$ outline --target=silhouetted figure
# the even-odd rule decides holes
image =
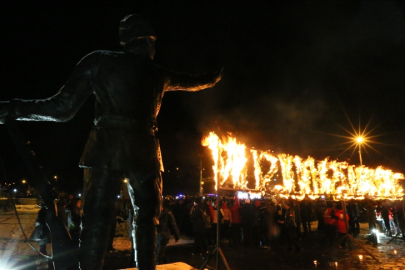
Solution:
[[[79,251],[80,269],[102,269],[105,253],[107,249],[112,218],[114,214],[114,205],[123,179],[127,178],[128,191],[133,205],[134,215],[134,247],[138,270],[155,269],[155,257],[156,227],[158,223],[162,190],[161,172],[162,168],[160,149],[156,136],[157,130],[156,118],[160,109],[163,96],[166,92],[179,90],[196,91],[214,86],[221,78],[222,71],[195,76],[168,70],[153,63],[156,35],[150,24],[139,15],[129,15],[122,20],[119,27],[120,43],[123,47],[123,52],[107,51],[95,51],[84,57],[77,65],[64,86],[51,98],[40,100],[15,100],[0,103],[0,123],[4,123],[5,118],[23,121],[46,121],[63,122],[71,119],[91,95],[95,95],[96,107],[94,124],[79,165],[84,169],[84,192],[82,226]]]
[[[159,219],[159,224],[157,227],[157,264],[169,263],[165,255],[166,248],[168,243],[170,239],[170,235],[173,234],[176,242],[180,239],[180,233],[175,220],[174,216],[171,211],[169,202],[165,201],[163,204],[162,210]]]
[[[255,217],[255,210],[253,206],[250,202],[250,199],[246,199],[244,204],[242,206],[240,211],[241,217],[241,221],[243,233],[243,241],[245,245],[251,245],[253,242],[253,228]]]

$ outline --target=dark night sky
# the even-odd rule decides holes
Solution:
[[[198,188],[198,176],[199,154],[210,154],[199,145],[202,136],[212,130],[229,131],[248,145],[261,149],[300,155],[344,160],[351,158],[350,163],[359,164],[358,154],[351,151],[343,153],[345,140],[329,134],[347,135],[343,128],[351,130],[348,119],[357,127],[368,128],[380,143],[363,153],[363,163],[372,167],[383,165],[396,171],[405,172],[405,132],[403,103],[405,80],[405,3],[393,1],[349,1],[207,2],[186,2],[162,1],[151,4],[75,3],[68,2],[25,4],[2,6],[0,21],[2,37],[0,56],[1,68],[1,82],[0,101],[14,98],[33,99],[51,97],[64,83],[77,62],[89,52],[100,49],[118,50],[118,23],[127,14],[140,13],[149,18],[158,36],[155,61],[168,68],[190,73],[199,73],[224,67],[224,77],[216,87],[196,93],[174,92],[166,94],[158,120],[164,163],[167,171],[164,175],[165,193]],[[26,138],[30,141],[48,175],[58,175],[61,186],[80,186],[82,173],[77,165],[92,123],[94,99],[90,99],[72,121],[64,123],[18,123]],[[0,126],[0,156],[9,178],[16,181],[29,176],[11,141],[4,126]],[[209,158],[203,158],[206,167]],[[5,181],[0,173],[0,183]]]

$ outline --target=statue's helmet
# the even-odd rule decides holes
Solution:
[[[124,46],[134,40],[137,39],[149,37],[149,38],[156,39],[155,33],[150,23],[142,16],[138,14],[127,15],[120,23],[119,30],[120,45]]]

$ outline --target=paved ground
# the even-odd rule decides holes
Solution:
[[[290,253],[285,251],[285,247],[281,246],[277,249],[263,249],[258,247],[232,246],[225,244],[221,247],[232,270],[247,269],[341,269],[347,270],[356,269],[384,270],[389,269],[405,269],[405,242],[399,238],[387,243],[392,239],[381,235],[379,245],[375,247],[366,241],[367,225],[362,223],[362,229],[358,239],[370,252],[380,260],[381,264],[377,263],[364,251],[352,243],[352,250],[328,249],[323,242],[325,236],[315,231],[302,241],[303,251],[298,253]],[[25,241],[14,212],[0,212],[0,270],[31,270],[46,269],[46,267],[40,267],[37,255]],[[128,267],[131,244],[127,234],[128,224],[122,223],[118,225],[114,245],[117,250],[107,254],[105,269],[120,269]],[[192,239],[184,237],[177,243],[172,242],[167,251],[167,258],[172,262],[184,262],[196,268],[200,267],[203,263],[204,257],[199,255],[191,256],[192,246]],[[37,210],[19,210],[21,223],[28,237],[32,233]],[[208,264],[212,266],[216,264],[212,259]],[[220,270],[225,268],[220,260]],[[316,267],[314,263],[315,259],[318,263]],[[359,255],[364,257],[360,260]]]
[[[270,249],[265,249],[257,247],[233,246],[224,243],[221,248],[232,270],[247,269],[339,269],[349,270],[360,269],[381,270],[390,269],[405,269],[405,242],[401,239],[397,238],[388,243],[392,238],[386,237],[382,235],[379,236],[379,244],[375,246],[367,241],[368,228],[368,224],[361,224],[362,229],[360,235],[356,238],[366,249],[370,253],[382,263],[377,262],[362,249],[353,242],[351,242],[351,249],[342,250],[338,248],[331,248],[324,244],[324,235],[314,231],[301,242],[304,251],[296,253],[285,252],[286,247],[282,245],[277,248]],[[192,250],[192,239],[184,238],[176,244],[172,241],[167,251],[167,257],[170,262],[182,261],[198,269],[202,266],[206,257],[200,255],[194,256],[191,254]],[[117,252],[108,254],[106,262],[105,269],[110,269],[125,268],[129,258],[129,252],[124,250],[118,250]],[[116,239],[117,247],[124,247],[125,239]],[[215,259],[211,259],[208,264],[210,266],[215,266]],[[220,258],[220,269],[225,269]],[[117,262],[117,258],[121,258],[119,265]],[[316,266],[314,263],[315,259],[317,262]],[[314,227],[316,227],[316,223],[313,223]]]

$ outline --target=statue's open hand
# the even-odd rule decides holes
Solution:
[[[0,101],[0,124],[4,124],[6,117],[7,119],[8,113],[8,106],[9,102]]]

